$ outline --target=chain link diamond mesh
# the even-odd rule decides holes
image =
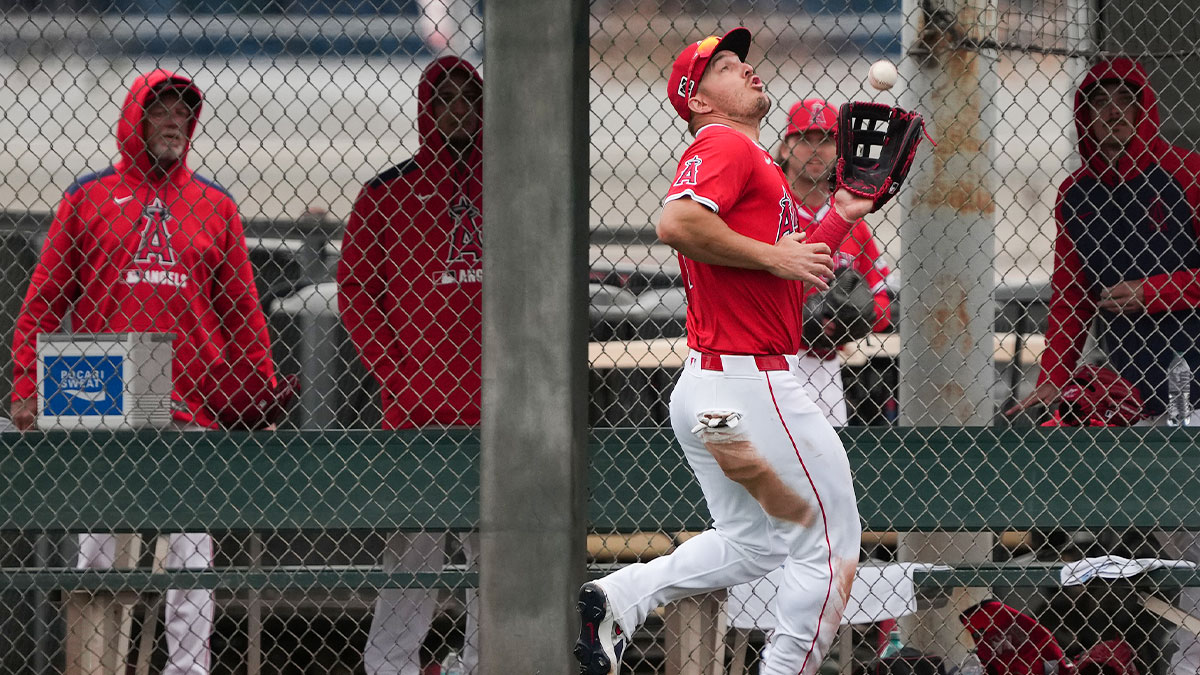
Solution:
[[[481,287],[483,6],[478,0],[230,3],[224,0],[0,1],[0,228],[9,262],[0,281],[6,344],[0,379],[13,401],[0,441],[0,673],[350,673],[419,675],[479,673],[476,636]],[[966,675],[976,655],[991,673],[1200,673],[1200,557],[1196,433],[1166,426],[1172,411],[1199,423],[1200,249],[1200,25],[1185,0],[592,0],[590,8],[589,575],[661,557],[711,524],[705,501],[670,431],[668,400],[688,354],[685,283],[676,253],[657,239],[654,226],[689,134],[664,95],[672,61],[688,43],[743,25],[755,34],[749,58],[773,100],[760,134],[813,214],[823,202],[830,143],[813,107],[867,99],[923,111],[931,134],[901,195],[842,246],[837,263],[861,269],[877,297],[875,333],[829,353],[801,353],[810,394],[840,431],[850,457],[864,530],[860,566],[835,644],[818,668],[823,673],[900,672],[893,657],[902,644]],[[758,673],[773,630],[778,571],[762,581],[659,608],[632,636],[622,673]],[[1138,392],[1138,427],[1113,427],[1112,386],[1071,380],[1076,363],[1108,364]],[[901,81],[887,92],[869,88],[866,70],[879,58],[898,64]],[[95,336],[173,333],[167,357],[140,343]],[[803,123],[793,105],[815,99]],[[112,364],[149,364],[133,376]]]

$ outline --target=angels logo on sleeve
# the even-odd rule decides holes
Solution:
[[[697,155],[686,161],[683,168],[673,186],[682,186],[687,185],[696,186],[698,179],[698,170],[703,160]]]

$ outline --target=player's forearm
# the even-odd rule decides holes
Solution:
[[[1200,270],[1189,269],[1167,274],[1156,275],[1147,278],[1144,287],[1146,312],[1157,313],[1200,308]]]
[[[825,243],[833,250],[838,250],[858,219],[849,219],[843,216],[838,206],[829,209],[818,225],[810,230],[806,239],[807,243]]]
[[[673,208],[674,202],[670,202],[665,208],[656,230],[660,240],[691,260],[703,263],[749,269],[768,269],[774,249],[772,245],[741,235],[734,231],[716,214],[702,207],[690,208]]]

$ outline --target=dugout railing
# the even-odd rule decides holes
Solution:
[[[282,431],[223,435],[149,432],[1,434],[0,530],[7,534],[57,536],[88,531],[158,534],[196,530],[209,532],[471,530],[478,524],[478,435],[468,431],[427,433]],[[1188,429],[1027,429],[900,427],[841,430],[852,463],[864,529],[877,532],[992,532],[1065,529],[1200,530],[1200,518],[1189,498],[1200,492],[1200,475],[1189,469],[1200,461],[1200,432]],[[308,594],[410,587],[457,589],[478,584],[476,571],[453,566],[440,573],[387,572],[379,565],[327,565],[309,563],[285,566],[224,565],[207,570],[95,570],[26,566],[0,568],[0,592],[37,592],[57,609],[72,591],[124,595],[191,587],[244,591],[302,590]],[[706,528],[708,519],[699,490],[669,435],[660,429],[596,429],[591,438],[588,515],[593,534],[660,532],[673,536]],[[920,587],[1057,586],[1060,563],[1009,560],[948,566],[916,576]],[[1136,580],[1139,588],[1168,596],[1181,586],[1200,586],[1200,573],[1194,570],[1157,570]],[[153,489],[165,485],[185,485],[179,492]],[[391,499],[377,499],[385,487]]]

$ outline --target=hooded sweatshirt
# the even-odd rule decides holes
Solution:
[[[1166,370],[1176,352],[1186,357],[1193,370],[1200,366],[1200,221],[1200,155],[1168,144],[1159,134],[1160,120],[1156,96],[1142,67],[1131,59],[1119,58],[1098,63],[1088,72],[1075,96],[1074,109],[1082,166],[1061,185],[1056,206],[1057,231],[1049,324],[1040,380],[1064,385],[1077,365],[1089,323],[1095,318],[1098,338],[1114,369],[1139,388],[1148,415],[1160,414],[1166,406]],[[1124,155],[1111,166],[1087,131],[1091,113],[1086,104],[1088,91],[1099,82],[1123,80],[1134,93],[1137,102],[1136,131]],[[1127,280],[1145,280],[1145,311],[1125,315],[1098,309],[1101,290]],[[1200,406],[1200,389],[1193,378],[1191,406]]]
[[[482,85],[481,77],[468,62],[452,56],[434,61],[424,72],[417,89],[418,106],[417,125],[422,142],[416,156],[384,172],[367,183],[357,199],[345,231],[338,274],[340,315],[368,370],[382,386],[383,426],[387,429],[416,428],[431,425],[477,425],[480,421],[482,293],[482,140],[479,134],[461,162],[436,129],[431,103],[437,86],[451,71],[462,71]]]
[[[71,331],[79,333],[142,332],[174,332],[173,397],[176,420],[214,427],[215,413],[206,406],[206,392],[214,380],[207,376],[208,364],[225,361],[235,368],[252,368],[268,381],[275,379],[265,318],[260,308],[242,226],[234,200],[223,188],[187,168],[185,161],[204,97],[190,79],[162,69],[137,77],[124,103],[116,134],[120,157],[115,165],[77,179],[66,192],[57,209],[16,324],[14,340],[14,401],[36,396],[36,334],[64,330],[69,313]],[[183,156],[166,175],[154,171],[146,148],[142,123],[147,104],[163,87],[176,89],[195,106]]]

